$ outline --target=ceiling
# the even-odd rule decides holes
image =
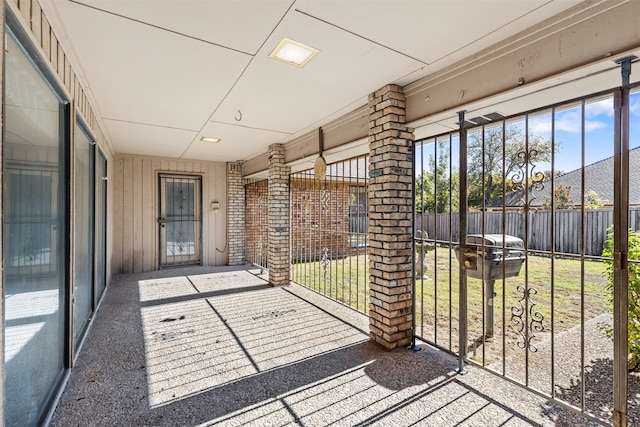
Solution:
[[[451,0],[252,0],[165,0],[161,1],[85,0],[78,1],[44,0],[42,6],[91,99],[113,151],[119,153],[217,161],[247,160],[265,152],[270,144],[288,142],[365,104],[369,94],[390,82],[403,86],[443,69],[577,4],[580,0],[521,0],[515,1]],[[301,69],[270,58],[269,54],[284,36],[320,50],[319,54]],[[203,136],[222,138],[220,143],[201,142]]]

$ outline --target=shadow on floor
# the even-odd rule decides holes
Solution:
[[[425,345],[419,353],[405,348],[388,353],[370,342],[362,326],[366,321],[360,314],[299,287],[272,288],[252,270],[191,268],[118,277],[110,287],[51,422],[51,426],[88,425],[299,425],[316,426],[339,425],[530,425],[553,425],[558,411],[548,416],[542,413],[543,400],[525,394],[523,399],[514,396],[526,392],[479,371],[462,377],[455,374],[456,359]],[[574,414],[568,414],[569,419],[578,420]]]

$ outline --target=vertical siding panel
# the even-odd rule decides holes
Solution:
[[[25,18],[27,22],[30,22],[32,9],[31,8],[31,1],[33,0],[22,0],[17,4],[19,4],[19,8],[22,14]]]
[[[70,64],[66,55],[64,56],[65,70],[65,84],[70,93],[71,92],[73,88],[72,83],[72,72]]]
[[[57,40],[57,56],[56,69],[62,81],[64,82],[64,57],[65,55],[59,40]]]
[[[71,86],[71,96],[75,103],[76,101],[76,109],[77,107],[77,103],[78,81],[77,77],[73,69],[71,68],[70,84]],[[104,142],[102,140],[102,136],[98,130],[92,128],[92,132],[93,131],[98,143]]]
[[[50,56],[50,62],[54,71],[58,74],[58,41],[56,36],[52,28],[50,31],[50,48],[49,52]]]
[[[123,166],[124,158],[116,158],[113,163],[113,183],[110,185],[113,196],[112,200],[113,218],[112,235],[114,236],[113,257],[113,273],[119,274],[123,272],[122,266],[123,240],[122,238],[124,233],[123,226]]]
[[[152,159],[151,164],[151,181],[152,179],[151,188],[151,196],[153,209],[153,214],[156,221],[159,216],[159,204],[158,173],[161,169],[161,162],[157,159]],[[158,251],[159,243],[159,226],[157,222],[152,226],[153,232],[151,237],[151,241],[153,246],[151,251],[153,259],[151,261],[154,269],[158,268],[159,262],[159,255]]]
[[[123,161],[123,233],[122,237],[123,245],[123,269],[122,267],[123,273],[133,273],[133,249],[134,245],[132,221],[133,221],[133,192],[132,177],[133,179],[132,163],[133,163],[131,158],[125,158]]]
[[[115,232],[117,222],[115,219],[115,193],[114,189],[115,185],[115,178],[116,174],[114,173],[116,161],[114,157],[111,156],[109,150],[103,150],[104,153],[107,160],[107,191],[106,224],[107,228],[106,239],[106,263],[107,285],[111,282],[111,277],[114,272],[114,261],[113,256],[116,251],[114,251],[114,243],[117,235]]]
[[[42,43],[41,47],[42,47],[45,53],[47,61],[49,60],[51,55],[51,31],[49,23],[44,13],[41,14],[42,30]]]
[[[143,190],[142,195],[142,205],[145,210],[143,217],[142,231],[144,244],[143,252],[142,267],[143,271],[150,271],[155,269],[156,249],[154,236],[156,228],[157,212],[154,208],[153,195],[156,181],[153,172],[151,159],[144,159],[142,167]]]
[[[133,272],[142,272],[143,264],[144,243],[143,239],[144,235],[143,231],[144,211],[145,208],[142,202],[142,197],[144,193],[142,171],[142,158],[134,158],[132,162],[132,170],[133,214],[133,261]]]
[[[213,265],[210,259],[211,250],[211,232],[210,221],[211,213],[209,207],[212,200],[210,197],[211,191],[211,187],[209,181],[211,175],[211,171],[209,167],[202,168],[202,164],[198,162],[198,166],[195,168],[202,177],[202,216],[201,220],[202,228],[202,241],[201,239],[202,249],[201,254],[202,258],[201,263],[206,266],[209,265]]]
[[[37,1],[34,1],[32,5],[31,24],[31,29],[34,35],[37,42],[41,45],[42,43],[42,26],[41,28],[42,14],[41,7]]]
[[[189,161],[174,161],[167,159],[140,157],[125,157],[119,159],[122,163],[115,186],[120,188],[121,197],[115,200],[119,210],[115,220],[120,224],[114,235],[122,242],[120,248],[115,251],[118,257],[116,265],[120,265],[123,273],[155,270],[158,265],[158,226],[157,222],[159,198],[157,184],[157,172],[189,173],[202,176],[202,265],[223,265],[227,263],[228,256],[226,252],[226,217],[228,209],[226,194],[226,164],[220,163]],[[210,204],[213,200],[221,203],[221,211],[216,213],[210,212]]]

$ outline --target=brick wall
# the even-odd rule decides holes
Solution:
[[[242,164],[228,163],[227,166],[227,229],[228,265],[242,265],[245,261],[245,191],[242,176]]]
[[[289,181],[290,167],[285,166],[285,150],[283,144],[273,144],[269,148],[268,217],[268,252],[269,280],[272,285],[277,286],[289,284],[290,262],[290,249],[289,245],[290,229],[290,218]]]
[[[412,195],[412,157],[413,131],[405,126],[405,99],[401,88],[395,85],[389,85],[369,96],[369,147],[370,151],[369,220],[370,326],[370,338],[388,350],[411,344],[412,339]]]
[[[268,180],[253,182],[245,185],[246,211],[246,258],[248,262],[268,268],[267,256],[268,250]]]
[[[350,185],[348,181],[319,181],[314,178],[291,177],[291,214],[292,222],[291,255],[293,261],[316,260],[322,257],[326,248],[328,257],[332,258],[345,256],[349,254],[349,212],[350,196],[349,191]]]

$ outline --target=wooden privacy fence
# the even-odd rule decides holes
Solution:
[[[556,210],[553,236],[552,235],[551,210],[529,211],[528,248],[532,250],[551,251],[552,237],[555,238],[555,252],[562,253],[600,256],[607,238],[607,228],[613,224],[613,209],[571,209],[569,210]],[[487,212],[470,212],[467,217],[468,227],[468,234],[503,234],[511,235],[525,240],[525,213],[516,211],[491,211]],[[444,242],[459,242],[459,213],[442,213],[440,214],[416,214],[416,230],[427,231],[429,238]],[[629,227],[634,230],[640,230],[640,207],[629,210]],[[584,252],[581,250],[584,242]]]

